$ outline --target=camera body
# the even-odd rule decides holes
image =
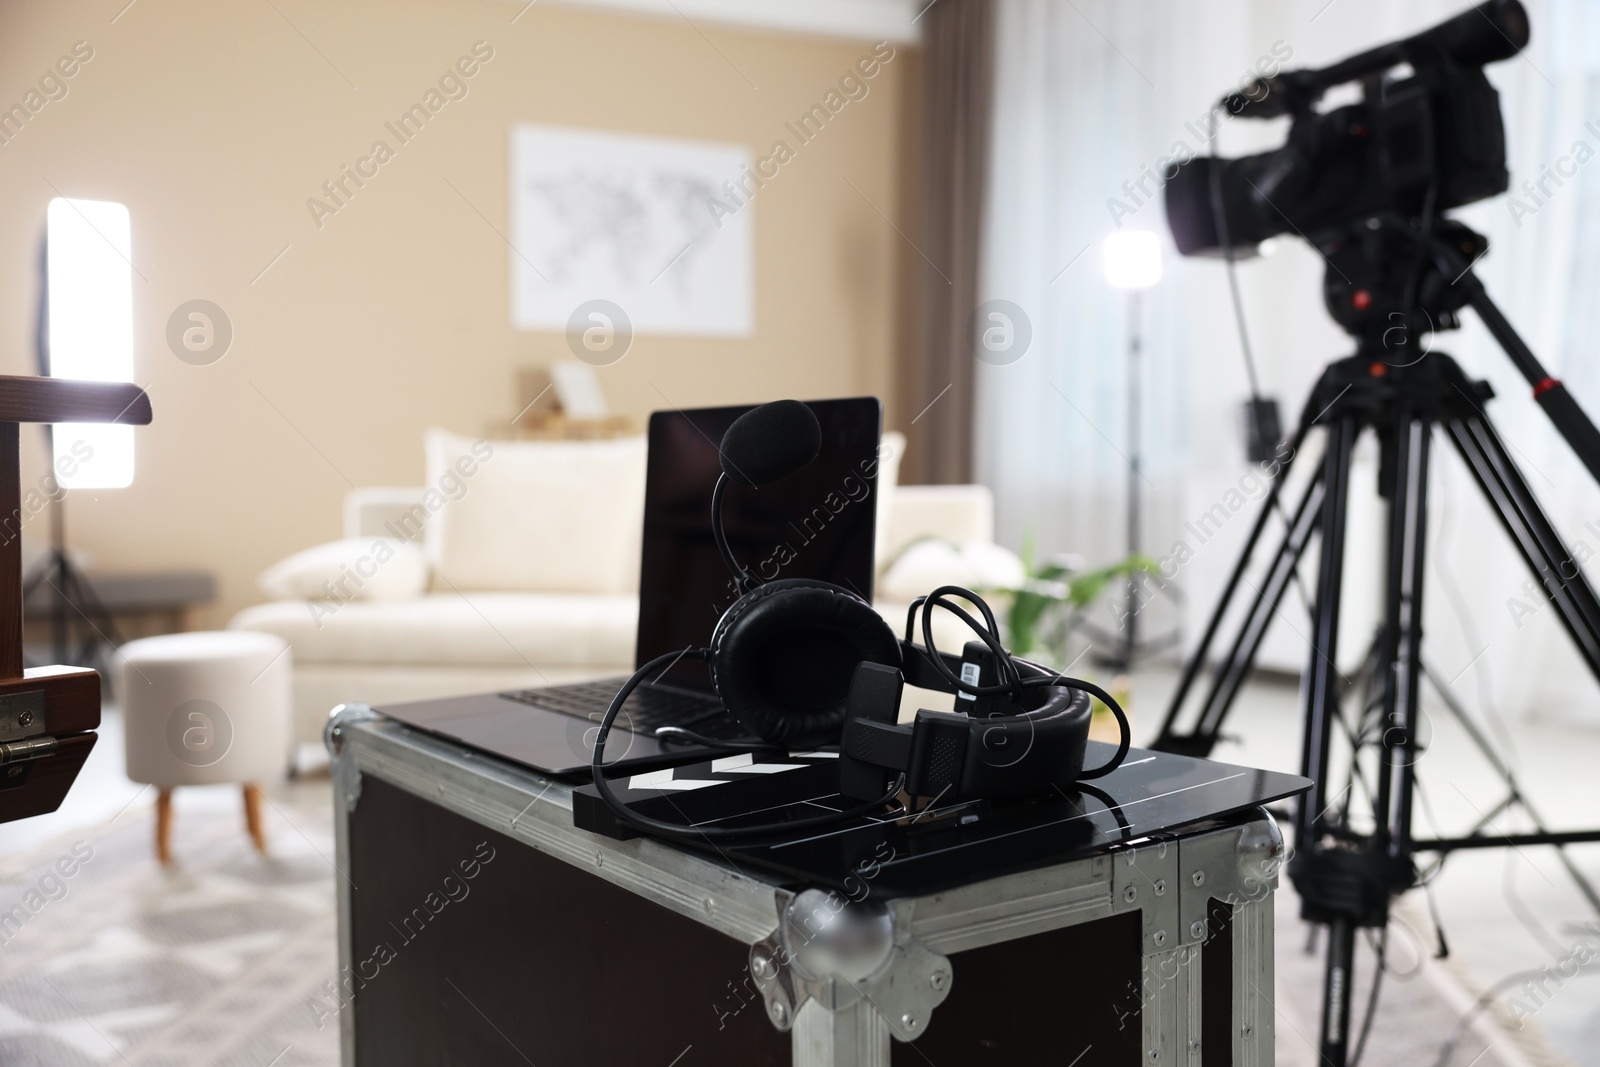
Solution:
[[[1291,72],[1264,89],[1300,97],[1286,143],[1280,148],[1241,158],[1197,157],[1180,166],[1165,188],[1168,221],[1178,249],[1184,255],[1218,254],[1225,244],[1246,254],[1268,238],[1293,231],[1315,244],[1331,233],[1379,212],[1414,217],[1422,213],[1432,189],[1434,210],[1457,207],[1504,192],[1510,184],[1498,94],[1479,67],[1460,67],[1447,57],[1401,78],[1372,77],[1360,102],[1319,113]]]

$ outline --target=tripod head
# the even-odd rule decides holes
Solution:
[[[1339,326],[1358,340],[1361,351],[1390,363],[1413,363],[1425,354],[1424,339],[1431,332],[1457,329],[1462,323],[1457,313],[1472,300],[1467,290],[1452,284],[1458,279],[1449,272],[1436,248],[1443,246],[1469,264],[1485,254],[1488,239],[1455,220],[1441,217],[1427,223],[1418,219],[1403,220],[1376,216],[1341,229],[1318,246],[1327,263],[1323,289],[1325,308]]]

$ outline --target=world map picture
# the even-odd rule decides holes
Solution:
[[[576,306],[595,299],[611,300],[626,312],[635,333],[747,337],[753,330],[752,203],[727,191],[750,165],[750,152],[742,146],[521,124],[511,131],[511,263],[513,324],[519,328],[564,330]]]

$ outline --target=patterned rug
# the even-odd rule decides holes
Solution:
[[[237,804],[185,805],[185,791],[176,794],[173,867],[163,871],[153,858],[153,815],[149,795],[111,824],[22,857],[0,858],[0,1063],[10,1067],[76,1067],[111,1063],[142,1067],[332,1067],[339,1062],[337,1021],[314,1011],[322,983],[336,978],[336,924],[330,791],[325,780],[293,784],[272,790],[266,816],[271,855],[261,857],[251,849]]]

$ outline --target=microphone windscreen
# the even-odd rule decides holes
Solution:
[[[721,467],[730,479],[748,486],[757,487],[782,480],[804,468],[817,458],[821,445],[821,429],[815,414],[803,403],[793,400],[782,400],[760,405],[736,419],[725,432],[719,448]]]

